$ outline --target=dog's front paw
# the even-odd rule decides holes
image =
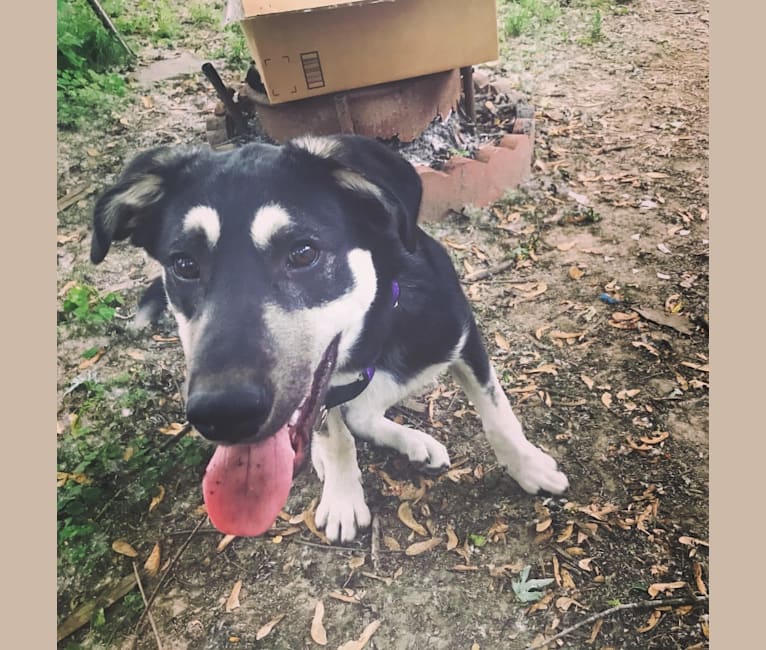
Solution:
[[[498,458],[501,464],[505,465],[508,472],[527,493],[534,494],[543,491],[555,494],[561,494],[568,488],[569,482],[565,474],[558,470],[556,461],[549,455],[530,443],[521,452],[514,454],[512,458]]]
[[[404,445],[398,450],[407,456],[410,461],[415,464],[420,465],[427,471],[431,473],[439,473],[446,470],[450,467],[450,461],[449,454],[445,446],[429,435],[418,431],[410,432],[406,437]]]
[[[316,523],[319,528],[324,528],[326,536],[332,541],[350,542],[354,540],[358,529],[368,527],[371,522],[371,515],[365,501],[362,486],[357,480],[345,484],[334,481],[326,481],[323,486],[322,496],[316,512]]]

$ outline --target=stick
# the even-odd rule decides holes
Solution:
[[[475,272],[468,275],[463,278],[463,282],[472,282],[486,278],[506,270],[515,264],[515,259],[510,259],[493,266]]]
[[[138,635],[142,625],[146,617],[149,613],[151,607],[165,581],[172,571],[173,568],[189,544],[192,538],[207,519],[207,514],[201,518],[196,526],[185,541],[168,566],[168,567],[153,591],[134,629],[135,636],[133,641],[132,648],[136,647],[138,640]]]
[[[551,638],[546,639],[526,648],[526,650],[539,650],[546,647],[551,643],[590,623],[608,616],[619,611],[641,609],[652,609],[665,606],[677,606],[692,604],[700,604],[708,602],[708,596],[693,597],[684,597],[672,598],[661,600],[652,600],[623,604],[616,606],[595,614],[580,622],[570,627],[563,630]]]
[[[85,183],[72,190],[64,196],[57,200],[57,212],[60,212],[66,209],[73,204],[92,193],[97,188],[93,185],[89,185]]]
[[[147,608],[147,601],[136,563],[134,560],[132,563],[135,578],[145,606]],[[154,634],[158,649],[163,650],[161,641],[157,629],[156,625],[151,613],[148,613],[148,618]]]
[[[99,3],[98,0],[87,0],[87,1],[102,23],[106,30],[114,36],[129,56],[134,59],[137,58],[135,53],[130,48],[119,33],[109,17]]]
[[[371,561],[375,572],[379,573],[380,569],[379,565],[380,557],[380,524],[378,516],[374,515],[372,520],[371,539]]]
[[[113,587],[104,594],[87,603],[80,606],[64,621],[57,627],[57,642],[67,637],[79,629],[90,621],[95,610],[98,605],[102,605],[106,608],[111,606],[128,593],[136,586],[136,580],[134,575],[128,575],[123,578]]]

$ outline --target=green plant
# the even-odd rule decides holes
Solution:
[[[101,296],[94,287],[80,284],[69,289],[65,296],[63,303],[63,313],[66,319],[70,319],[86,325],[97,325],[109,322],[114,318],[116,307],[124,303],[124,299],[118,294],[111,291]]]
[[[216,25],[219,19],[214,8],[208,4],[199,1],[197,2],[193,2],[189,7],[189,17],[193,24],[200,26],[206,26],[211,27]]]
[[[245,69],[249,66],[252,59],[244,34],[240,25],[235,22],[226,26],[223,31],[224,35],[224,40],[222,45],[214,50],[210,54],[210,58],[220,58],[225,60],[228,67],[233,70],[237,69],[241,70]]]
[[[591,19],[589,35],[590,42],[595,42],[600,40],[603,38],[602,29],[602,17],[600,11],[596,9]]]
[[[57,118],[60,126],[71,128],[79,126],[86,119],[103,115],[116,106],[125,94],[126,88],[124,79],[113,70],[126,62],[126,53],[119,44],[104,28],[84,0],[57,0]],[[107,8],[119,9],[115,3],[110,3]]]
[[[505,3],[504,33],[508,37],[517,37],[542,25],[550,23],[561,14],[559,3],[553,0],[510,0]]]

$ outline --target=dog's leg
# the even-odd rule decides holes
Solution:
[[[490,363],[477,328],[472,322],[468,338],[458,361],[453,364],[451,371],[477,409],[487,438],[495,453],[499,462],[526,492],[534,494],[541,490],[556,494],[562,493],[569,485],[565,475],[557,469],[557,464],[554,459],[527,440],[517,419]]]
[[[424,377],[419,377],[404,385],[397,382],[386,372],[380,371],[376,373],[369,387],[358,397],[343,407],[345,420],[355,436],[367,440],[373,444],[393,449],[408,457],[411,462],[423,466],[427,471],[440,472],[450,467],[449,455],[445,446],[427,434],[392,421],[385,417],[386,410],[407,396],[438,373],[438,367],[434,367],[430,372],[423,373]]]
[[[343,420],[339,408],[329,410],[327,421],[327,431],[316,432],[313,437],[312,450],[312,461],[316,472],[323,483],[322,496],[316,512],[316,522],[319,527],[324,527],[325,533],[330,540],[347,542],[354,540],[358,528],[367,528],[371,522],[371,515],[365,501],[361,479],[361,472],[358,465],[354,439]]]

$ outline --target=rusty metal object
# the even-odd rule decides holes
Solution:
[[[213,86],[219,99],[225,107],[227,117],[231,118],[233,134],[238,135],[246,133],[247,129],[247,125],[239,106],[233,99],[234,91],[226,86],[212,64],[207,62],[202,65],[202,72]]]
[[[462,81],[463,97],[465,113],[471,123],[475,123],[476,119],[476,113],[473,78],[473,66],[468,66],[460,69]]]
[[[458,68],[449,71],[277,105],[271,105],[265,95],[243,83],[238,90],[239,102],[253,106],[266,133],[279,143],[301,135],[328,135],[338,133],[352,133],[385,139],[396,137],[402,142],[409,142],[417,138],[438,115],[445,119],[456,106],[461,94],[460,74]]]

